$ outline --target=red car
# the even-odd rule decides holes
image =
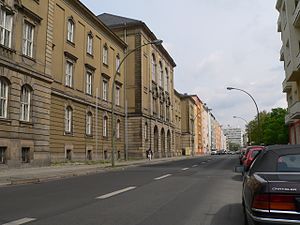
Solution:
[[[246,169],[250,168],[251,165],[253,161],[259,152],[263,150],[265,148],[262,146],[250,146],[252,147],[248,147],[245,154],[243,158],[243,164],[245,168]]]

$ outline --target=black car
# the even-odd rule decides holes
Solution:
[[[277,146],[270,146],[260,152],[260,153],[252,164],[249,170],[245,172],[243,184],[243,192],[242,199],[246,224],[253,225],[269,225],[274,224],[287,225],[300,224],[300,145],[279,145]]]

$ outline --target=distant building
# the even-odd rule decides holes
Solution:
[[[237,144],[241,146],[243,146],[242,132],[241,128],[234,128],[228,127],[223,129],[224,135],[226,136],[227,140],[228,143],[232,143]]]
[[[278,25],[278,30],[281,34],[282,46],[280,52],[280,61],[284,61],[285,79],[282,84],[283,92],[285,92],[287,97],[288,107],[288,113],[285,119],[285,123],[289,126],[289,138],[291,144],[300,144],[300,84],[299,86],[300,78],[300,53],[299,55],[300,47],[300,4],[298,0],[277,0],[276,7],[279,12]]]

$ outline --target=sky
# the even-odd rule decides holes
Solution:
[[[81,0],[94,14],[98,15],[104,12],[144,21],[157,38],[164,41],[163,45],[177,64],[174,75],[174,85],[176,90],[182,93],[195,94],[212,109],[212,113],[223,127],[231,126],[245,128],[245,122],[241,119],[234,119],[233,116],[241,117],[247,121],[253,120],[257,113],[255,105],[249,96],[242,92],[234,90],[229,91],[225,88],[229,86],[242,89],[250,93],[256,101],[260,111],[269,111],[273,108],[280,107],[287,108],[286,96],[282,91],[282,83],[285,77],[283,63],[279,61],[279,54],[281,46],[280,33],[277,32],[277,25],[278,13],[275,9],[276,0],[162,0],[153,0],[149,1],[141,0],[111,0],[107,1],[91,0]]]

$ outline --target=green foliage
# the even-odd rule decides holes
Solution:
[[[285,124],[285,116],[288,110],[281,108],[274,108],[271,112],[267,113],[266,111],[260,112],[259,117],[260,115],[260,127],[258,127],[258,119],[257,117],[248,124],[247,129],[247,133],[250,134],[251,139],[251,143],[257,145],[262,144],[266,145],[279,144],[287,144],[289,140],[288,135],[288,128]]]

